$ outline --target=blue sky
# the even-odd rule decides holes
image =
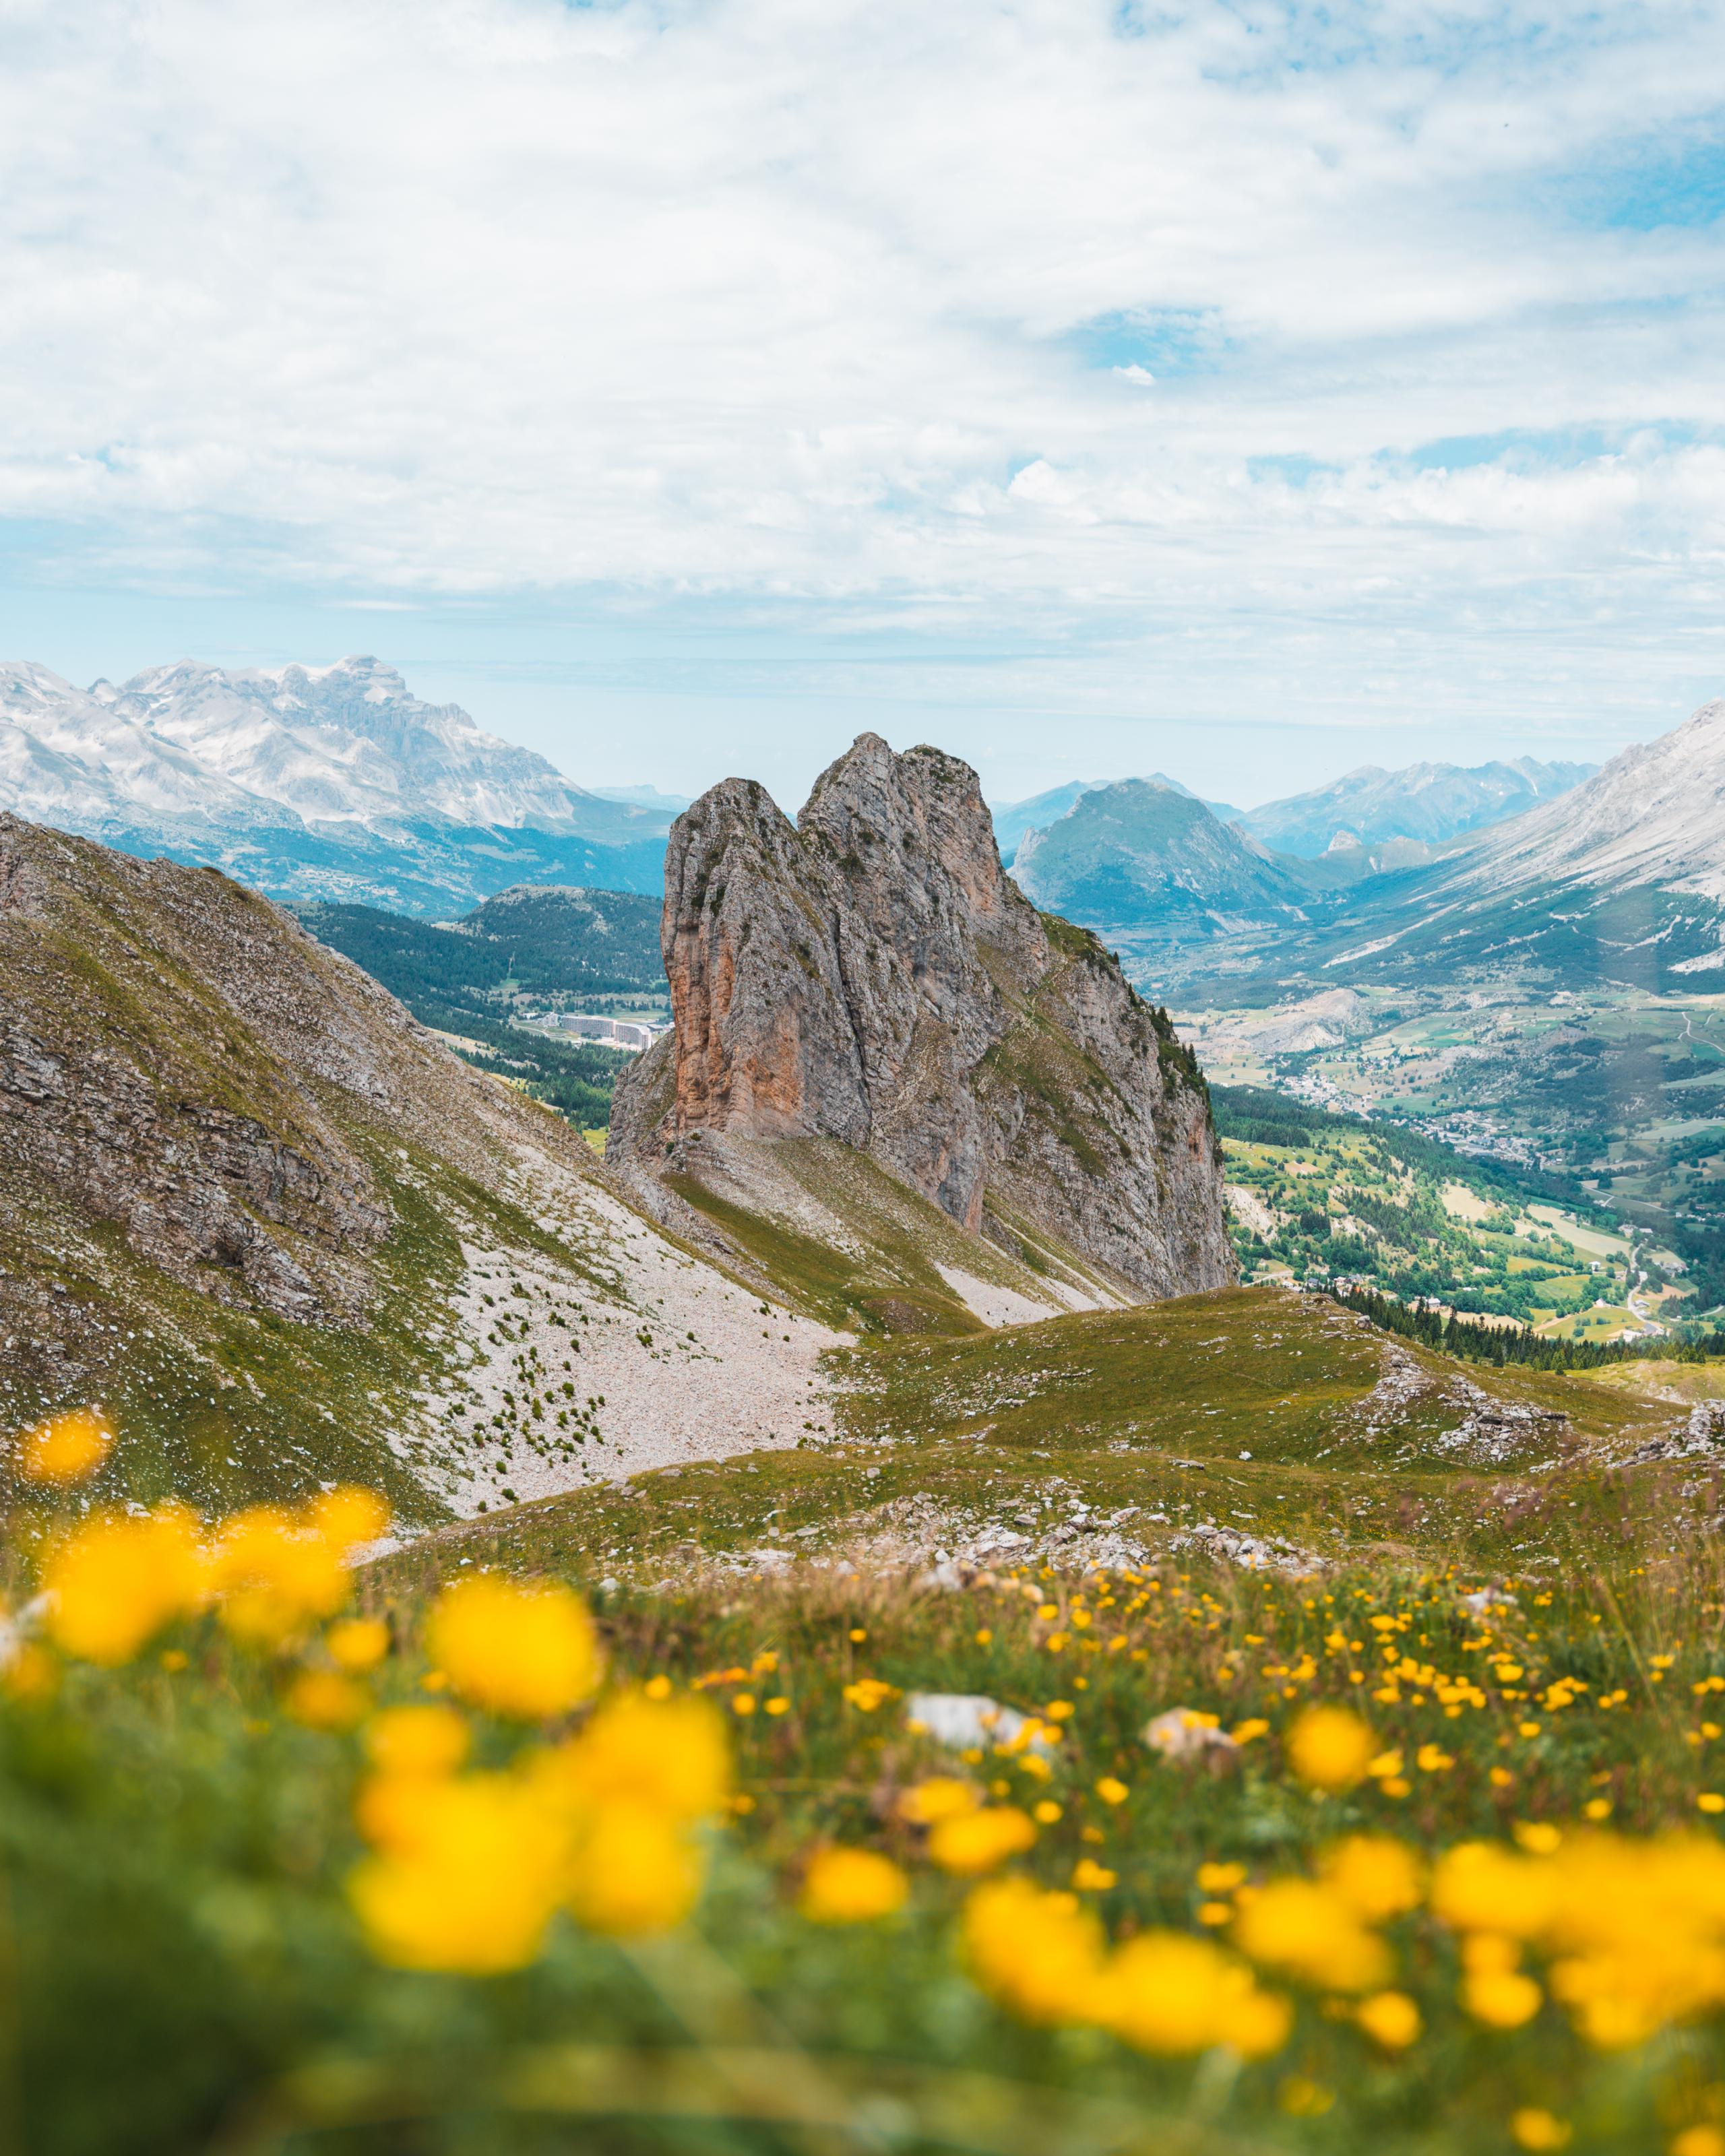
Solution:
[[[186,654],[240,665],[370,651],[593,784],[645,780],[683,791],[747,770],[788,798],[864,725],[969,755],[1001,799],[1076,778],[1164,768],[1224,798],[1268,798],[1366,760],[1601,754],[1675,724],[1725,677],[1725,25],[1719,6],[1159,5],[757,0],[313,0],[268,14],[198,0],[19,2],[0,25],[0,649],[85,681]]]

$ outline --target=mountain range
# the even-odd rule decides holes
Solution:
[[[671,804],[607,798],[573,785],[542,757],[485,733],[459,706],[430,704],[412,695],[395,669],[362,655],[324,667],[231,670],[186,661],[82,690],[44,667],[23,663],[0,667],[0,809],[102,840],[123,850],[215,864],[275,897],[377,903],[410,913],[448,912],[521,881],[548,881],[656,892]]]
[[[1084,795],[1106,788],[1113,782],[1099,780],[1069,783],[1018,802],[990,804],[997,844],[1004,866],[1013,866],[1017,849],[1028,831],[1045,829],[1069,813]],[[1165,788],[1188,798],[1199,798],[1180,782],[1158,772],[1144,783]],[[1206,802],[1203,804],[1218,819],[1225,823],[1239,819],[1244,813],[1224,802]]]
[[[1374,765],[1361,766],[1320,788],[1263,805],[1239,819],[1254,836],[1276,852],[1311,860],[1334,849],[1401,839],[1434,844],[1514,817],[1575,787],[1591,776],[1598,766],[1574,762],[1543,762],[1526,757],[1467,767],[1422,762],[1392,772]]]

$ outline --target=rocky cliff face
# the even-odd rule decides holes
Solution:
[[[757,783],[729,779],[696,802],[672,828],[661,937],[676,1027],[618,1089],[608,1156],[656,1173],[685,1166],[706,1132],[756,1139],[832,1137],[865,1151],[967,1228],[1013,1246],[1014,1218],[1043,1226],[1147,1296],[1182,1294],[1225,1284],[1233,1270],[1223,1219],[1219,1159],[1200,1077],[1163,1016],[1142,1002],[1092,936],[1037,912],[1003,874],[975,773],[960,761],[925,747],[900,756],[869,734],[822,775],[794,827]]]

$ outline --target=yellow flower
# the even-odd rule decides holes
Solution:
[[[1129,1787],[1116,1778],[1105,1775],[1096,1783],[1096,1793],[1103,1802],[1111,1806],[1117,1806],[1126,1802],[1130,1795]]]
[[[1507,2030],[1521,2026],[1538,2011],[1543,1996],[1537,1982],[1514,1969],[1484,1958],[1467,1969],[1459,1993],[1465,2010],[1475,2019],[1491,2027]]]
[[[842,1694],[845,1700],[860,1712],[873,1712],[886,1700],[894,1696],[896,1688],[880,1680],[863,1678],[845,1686]]]
[[[428,1630],[428,1650],[457,1693],[483,1708],[525,1720],[542,1720],[566,1711],[590,1696],[598,1682],[601,1659],[594,1630],[585,1606],[568,1589],[555,1584],[522,1584],[495,1574],[480,1573],[444,1589],[434,1608]]]
[[[304,1630],[309,1620],[332,1614],[346,1599],[349,1583],[340,1548],[303,1519],[275,1507],[261,1506],[239,1512],[224,1523],[212,1553],[213,1578],[220,1598],[220,1615],[224,1627],[240,1642],[258,1648],[276,1648]]]
[[[339,1732],[355,1727],[364,1717],[370,1702],[366,1690],[349,1677],[331,1671],[311,1670],[300,1672],[290,1686],[283,1702],[285,1712],[294,1719],[310,1727]]]
[[[1152,1930],[1140,1934],[1119,1948],[1101,1977],[1102,2020],[1125,2041],[1142,2050],[1171,2055],[1195,2052],[1224,2043],[1248,2057],[1262,2057],[1281,2047],[1291,2022],[1286,2002],[1258,1988],[1250,1971],[1209,1943],[1180,1933]]]
[[[366,1749],[374,1765],[385,1774],[439,1775],[453,1774],[465,1759],[470,1743],[470,1729],[455,1710],[442,1705],[415,1705],[388,1708],[374,1717],[366,1733]]]
[[[1086,1856],[1080,1859],[1075,1866],[1071,1878],[1073,1889],[1082,1892],[1106,1892],[1117,1884],[1117,1874]]]
[[[1712,1792],[1704,1792],[1698,1794],[1696,1799],[1697,1808],[1704,1813],[1712,1815],[1725,1813],[1725,1795]]]
[[[567,1793],[588,1804],[639,1807],[676,1821],[691,1822],[714,1815],[725,1806],[730,1786],[730,1746],[718,1712],[704,1698],[691,1696],[653,1699],[641,1692],[625,1692],[608,1700],[597,1710],[578,1735],[545,1757],[541,1769]]]
[[[1518,2147],[1531,2151],[1547,2152],[1562,2149],[1571,2138],[1572,2128],[1546,2109],[1536,2107],[1524,2107],[1513,2112],[1510,2123],[1512,2134]]]
[[[1046,2024],[1078,2023],[1103,2017],[1099,1988],[1104,1952],[1103,1933],[1093,1914],[1070,1893],[1047,1892],[1026,1880],[1014,1878],[980,1886],[970,1893],[963,1910],[963,1938],[966,1958],[978,1981],[993,1998],[1024,2019]]]
[[[1351,1789],[1364,1778],[1373,1755],[1373,1738],[1366,1725],[1348,1710],[1332,1707],[1315,1707],[1306,1711],[1293,1725],[1286,1741],[1288,1758],[1297,1777],[1313,1787],[1332,1794]]]
[[[1271,1725],[1267,1721],[1260,1718],[1248,1718],[1239,1722],[1230,1732],[1235,1743],[1240,1744],[1250,1743],[1267,1733]]]
[[[1363,2001],[1355,2010],[1356,2022],[1379,2045],[1390,2051],[1404,2049],[1419,2039],[1423,2025],[1418,2006],[1405,1993],[1390,1990],[1377,1993]]]
[[[1422,1772],[1442,1772],[1454,1766],[1454,1758],[1435,1743],[1428,1743],[1420,1748],[1416,1754],[1415,1763]]]
[[[1050,1825],[1057,1823],[1063,1815],[1063,1809],[1060,1804],[1051,1799],[1044,1799],[1033,1807],[1033,1817],[1037,1823],[1043,1825]]]
[[[1725,2156],[1725,2133],[1717,2126],[1703,2123],[1691,2126],[1675,2135],[1669,2144],[1669,2156]]]
[[[1532,1938],[1543,1929],[1553,1912],[1558,1884],[1552,1866],[1543,1860],[1522,1856],[1497,1845],[1476,1842],[1458,1845],[1445,1853],[1435,1869],[1430,1902],[1434,1914],[1458,1930],[1502,1933],[1517,1938]]]
[[[1327,1882],[1363,1920],[1377,1923],[1417,1907],[1423,1887],[1423,1868],[1419,1859],[1404,1845],[1387,1837],[1353,1836],[1334,1846],[1324,1857],[1322,1869]]]
[[[961,1875],[973,1875],[988,1871],[1009,1857],[1030,1847],[1035,1840],[1035,1827],[1023,1810],[1009,1806],[987,1806],[939,1819],[931,1828],[927,1848],[933,1861],[947,1871]]]
[[[932,1825],[941,1820],[978,1810],[981,1799],[973,1784],[955,1778],[935,1776],[900,1793],[896,1808],[901,1818],[914,1825]],[[1007,1786],[1004,1782],[1000,1786],[1003,1794]]]
[[[198,1606],[205,1591],[206,1571],[195,1517],[182,1507],[167,1506],[142,1517],[113,1512],[95,1515],[53,1551],[42,1581],[51,1600],[46,1630],[63,1651],[85,1661],[112,1666],[128,1661],[163,1625]]]
[[[860,1848],[830,1848],[816,1852],[808,1863],[798,1905],[803,1917],[823,1923],[847,1923],[875,1920],[896,1912],[908,1898],[909,1881],[901,1869],[885,1856]]]
[[[1383,1985],[1390,1973],[1390,1955],[1381,1940],[1363,1926],[1354,1908],[1339,1892],[1312,1881],[1287,1877],[1271,1883],[1243,1904],[1235,1920],[1235,1940],[1252,1960],[1284,1969],[1326,1989],[1346,1992],[1366,1991]]]
[[[698,1898],[702,1876],[701,1857],[685,1825],[664,1815],[617,1803],[603,1806],[587,1821],[575,1863],[570,1901],[576,1915],[590,1928],[609,1935],[631,1937],[667,1931],[685,1920]]]
[[[319,1495],[307,1507],[306,1520],[311,1532],[342,1554],[382,1537],[389,1529],[391,1516],[386,1502],[376,1491],[354,1486],[345,1486]]]
[[[386,1656],[390,1643],[389,1626],[381,1620],[350,1619],[331,1626],[325,1636],[325,1646],[339,1668],[355,1675],[373,1668]]]
[[[115,1440],[116,1430],[102,1409],[93,1405],[70,1410],[49,1419],[23,1432],[18,1440],[18,1471],[32,1481],[64,1484],[85,1479],[100,1467]]]
[[[349,1880],[349,1892],[375,1956],[398,1967],[493,1974],[524,1966],[536,1957],[567,1875],[567,1829],[511,1777],[483,1774],[457,1779],[418,1779],[412,1784],[412,1802],[398,1807],[390,1847],[359,1865]]]
[[[1209,1895],[1228,1893],[1242,1884],[1246,1876],[1246,1866],[1237,1863],[1204,1862],[1197,1868],[1196,1879],[1199,1889]]]

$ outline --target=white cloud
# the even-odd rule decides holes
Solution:
[[[832,0],[815,9],[783,0],[305,0],[272,12],[202,0],[12,1],[0,14],[0,512],[54,531],[64,573],[300,586],[409,600],[598,587],[799,599],[814,621],[848,606],[899,620],[1041,625],[1072,654],[1154,650],[1168,681],[1250,659],[1292,703],[1382,697],[1386,644],[1435,639],[1524,711],[1540,704],[1543,639],[1593,644],[1605,608],[1646,665],[1693,669],[1725,547],[1718,232],[1581,222],[1565,188],[1654,141],[1683,146],[1725,102],[1725,40],[1717,6],[1380,2],[1312,16],[1290,0],[1129,12],[1106,0]],[[1532,449],[1414,459],[1422,444],[1527,436]]]

